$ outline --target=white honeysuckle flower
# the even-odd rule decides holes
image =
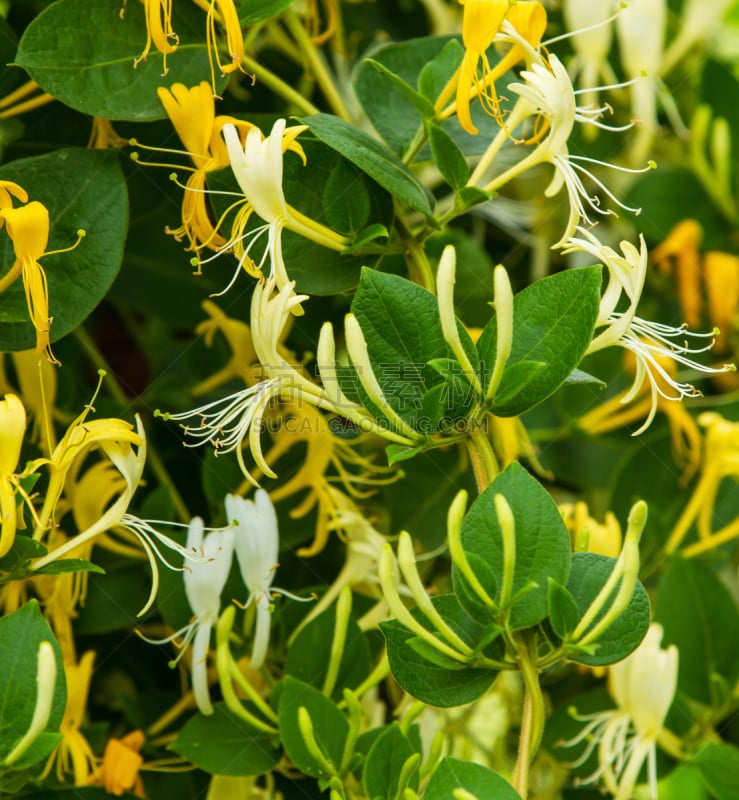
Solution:
[[[268,232],[268,244],[260,268],[269,254],[273,274],[279,288],[283,288],[289,280],[282,253],[282,229],[287,228],[327,248],[340,251],[347,245],[347,238],[305,216],[287,203],[283,191],[283,161],[286,138],[286,120],[278,119],[274,124],[269,135],[265,137],[258,128],[252,128],[247,132],[243,148],[237,127],[229,122],[222,127],[232,172],[252,210],[267,224],[237,238],[243,241],[250,238],[250,242],[245,248],[240,264],[248,257],[249,249],[263,233]],[[237,241],[231,240],[223,249],[230,249]],[[294,141],[297,129],[293,129],[289,141]],[[301,126],[297,132],[305,129]]]
[[[617,19],[617,28],[621,63],[628,78],[634,81],[631,87],[632,105],[632,118],[638,123],[636,135],[630,147],[632,160],[637,163],[647,157],[658,125],[656,106],[659,76],[663,54],[667,9],[665,0],[631,0]]]
[[[564,185],[568,194],[570,213],[565,231],[554,247],[560,247],[570,238],[580,223],[595,224],[588,214],[594,213],[601,216],[616,214],[613,210],[603,208],[599,197],[589,195],[582,178],[592,181],[602,193],[624,210],[639,214],[639,209],[626,206],[584,165],[589,164],[604,166],[624,172],[641,172],[645,170],[632,170],[587,157],[569,154],[568,142],[576,122],[611,130],[622,130],[631,126],[611,127],[599,121],[606,111],[606,107],[577,106],[577,95],[566,69],[553,53],[548,59],[548,64],[534,63],[520,74],[525,83],[516,82],[508,85],[508,89],[520,96],[529,106],[529,116],[538,115],[544,118],[548,126],[548,132],[532,152],[493,180],[485,189],[489,191],[496,190],[515,176],[539,164],[550,163],[555,169],[552,179],[544,191],[545,197],[553,197]]]
[[[590,354],[610,346],[621,346],[635,354],[636,367],[634,381],[621,402],[628,403],[638,394],[645,380],[649,379],[652,401],[650,411],[644,423],[633,435],[639,435],[647,429],[656,415],[659,396],[668,400],[680,401],[685,397],[700,397],[702,393],[691,384],[673,378],[665,367],[665,357],[697,372],[710,373],[732,371],[735,366],[728,364],[717,368],[709,367],[692,360],[691,356],[710,350],[715,340],[715,332],[697,333],[689,331],[686,324],[676,327],[641,319],[636,312],[646,277],[648,254],[644,238],[640,235],[639,249],[626,240],[620,243],[622,255],[600,242],[592,232],[578,227],[579,238],[571,237],[562,251],[566,254],[585,252],[604,264],[608,271],[608,283],[600,304],[595,336],[586,353]],[[626,311],[615,311],[623,293],[629,300]],[[710,342],[696,347],[689,346],[689,338]]]
[[[601,0],[597,3],[590,0],[564,0],[563,13],[575,54],[574,71],[578,75],[580,87],[584,90],[584,100],[586,105],[596,102],[598,90],[597,85],[600,81],[607,83],[616,83],[616,78],[607,60],[610,51],[613,33],[611,25],[615,3],[611,0]]]
[[[233,558],[234,540],[234,530],[230,528],[219,531],[213,531],[204,536],[204,525],[201,517],[194,517],[189,524],[185,551],[186,561],[182,570],[185,593],[194,616],[187,624],[166,638],[155,640],[142,636],[148,642],[155,644],[164,644],[175,640],[180,652],[171,665],[175,665],[184,653],[188,645],[192,643],[191,679],[194,697],[199,710],[206,715],[213,714],[213,707],[210,699],[207,675],[207,659],[212,629],[218,619],[221,608],[221,595],[230,571]]]
[[[234,545],[243,580],[249,592],[246,606],[256,604],[256,617],[250,665],[251,669],[259,669],[265,661],[269,642],[273,592],[292,596],[282,590],[271,587],[278,564],[279,538],[277,514],[267,492],[258,488],[252,501],[233,495],[226,495],[225,504],[227,517],[234,530]]]
[[[588,743],[582,756],[570,766],[578,766],[584,763],[597,748],[599,766],[596,771],[582,782],[591,783],[600,780],[616,800],[631,800],[641,769],[646,761],[650,799],[658,799],[656,757],[657,744],[677,688],[678,666],[678,650],[673,644],[665,649],[660,648],[663,635],[661,626],[653,622],[640,646],[623,661],[609,667],[609,688],[618,708],[577,718],[588,723],[574,739],[565,742],[562,746],[570,746],[584,741]]]

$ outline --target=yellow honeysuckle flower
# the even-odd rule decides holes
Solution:
[[[737,327],[737,312],[739,308],[739,257],[733,254],[715,251],[705,253],[704,260],[704,280],[707,294],[709,315],[711,322],[719,331],[716,341],[716,347],[719,352],[724,351],[728,348],[729,336]]]
[[[167,56],[175,52],[179,43],[179,39],[172,27],[172,0],[141,0],[144,6],[146,24],[147,40],[143,51],[134,61],[134,66],[138,66],[141,61],[146,59],[153,45],[163,55],[163,75],[168,74],[167,61]],[[126,0],[124,0],[121,12],[121,17],[125,12]]]
[[[175,83],[168,89],[160,86],[156,92],[166,112],[195,167],[187,181],[183,198],[180,228],[167,230],[177,239],[187,238],[188,250],[196,254],[197,274],[201,268],[201,251],[206,248],[217,252],[227,244],[218,231],[218,224],[212,223],[205,195],[207,172],[225,167],[229,164],[228,154],[220,133],[223,125],[229,122],[242,131],[252,127],[249,123],[227,116],[216,116],[213,93],[210,85],[205,80],[196,87],[188,87],[181,83]]]
[[[499,417],[490,414],[486,419],[489,423],[493,447],[502,469],[515,461],[526,459],[535,473],[541,477],[549,480],[553,479],[552,473],[544,468],[539,461],[536,449],[520,417]]]
[[[47,358],[55,364],[59,364],[51,351],[49,333],[52,320],[49,316],[49,301],[46,274],[39,260],[45,253],[49,235],[49,213],[45,206],[36,200],[18,208],[7,208],[0,210],[0,227],[4,224],[14,246],[16,261],[10,269],[0,280],[0,294],[21,275],[22,277],[27,303],[31,320],[36,330],[36,353],[46,352]]]
[[[244,56],[244,39],[236,8],[233,0],[210,0],[207,9],[207,46],[211,71],[211,83],[215,88],[215,73],[214,60],[222,76],[238,69],[242,69],[241,63]],[[216,20],[224,28],[228,60],[224,63],[221,59],[218,46]],[[195,0],[197,4],[203,6],[204,0]]]
[[[699,247],[703,236],[702,226],[694,219],[685,219],[676,225],[667,235],[662,243],[651,251],[651,259],[663,274],[670,274],[674,272],[680,301],[685,322],[692,327],[700,326],[702,305],[700,259]]]
[[[465,52],[457,77],[456,98],[457,117],[463,129],[471,134],[477,134],[478,130],[473,124],[470,113],[470,96],[473,91],[478,94],[485,110],[500,121],[501,113],[494,83],[490,78],[491,68],[486,52],[491,45],[509,9],[509,0],[460,0],[464,5],[462,25],[462,36]]]
[[[129,791],[141,798],[146,797],[144,787],[139,772],[143,764],[143,759],[140,752],[145,742],[143,731],[135,730],[121,738],[111,738],[107,741],[102,760],[90,781],[90,785],[103,787],[107,793],[118,797]]]
[[[248,386],[257,383],[263,375],[254,347],[250,326],[243,321],[230,317],[212,301],[208,300],[201,303],[209,318],[198,324],[194,334],[203,336],[206,346],[211,347],[216,334],[220,332],[225,339],[231,351],[231,356],[226,365],[196,385],[191,392],[195,397],[207,394],[234,378],[240,379]]]
[[[27,192],[17,184],[13,182],[4,180],[0,180],[0,210],[9,208],[13,208],[13,198],[14,198],[26,204],[28,197]]]
[[[12,547],[15,540],[17,513],[16,486],[13,476],[18,464],[26,430],[26,414],[22,403],[16,395],[8,394],[0,403],[0,518],[1,522],[0,535],[0,557],[4,556]]]
[[[54,365],[45,358],[41,358],[32,350],[10,352],[9,354],[15,373],[17,387],[11,386],[5,371],[5,361],[0,354],[0,393],[16,393],[23,398],[29,417],[33,419],[33,428],[31,441],[38,442],[42,450],[50,454],[56,444],[56,435],[51,421],[55,413],[54,405],[57,389],[57,373]]]
[[[92,126],[90,136],[88,140],[87,147],[93,149],[105,149],[117,147],[122,147],[128,145],[129,140],[123,137],[119,136],[113,127],[111,120],[105,118],[94,116],[92,120]]]
[[[714,520],[717,493],[724,478],[739,478],[739,423],[730,421],[713,412],[705,412],[698,417],[698,423],[706,429],[705,442],[705,455],[699,480],[688,503],[674,527],[665,546],[665,552],[669,554],[681,546],[691,527],[695,524],[699,541],[681,550],[684,556],[693,556],[714,549],[739,537],[739,516],[730,513],[725,520],[726,524],[718,530],[714,530]]]
[[[563,516],[563,520],[572,537],[574,545],[585,532],[588,538],[587,551],[600,554],[615,558],[619,556],[622,546],[622,533],[620,525],[613,512],[607,510],[603,523],[597,522],[590,514],[587,504],[581,500],[574,503],[564,503],[559,505],[559,509]]]
[[[72,775],[74,786],[87,786],[94,772],[96,760],[93,750],[80,729],[84,722],[88,696],[96,653],[88,650],[78,661],[70,654],[65,656],[64,668],[67,688],[67,701],[60,729],[62,739],[52,754],[44,770],[42,778],[49,774],[54,767],[58,779],[64,783],[66,775]]]
[[[676,462],[683,470],[680,481],[686,485],[699,467],[701,458],[701,436],[696,422],[681,403],[675,402],[670,388],[677,380],[677,363],[667,355],[658,355],[655,359],[660,368],[654,372],[654,379],[657,389],[655,394],[652,383],[644,381],[636,394],[626,390],[607,400],[578,419],[578,426],[592,436],[597,436],[650,417],[653,413],[662,413],[667,418],[670,430],[673,456]],[[637,368],[635,355],[627,350],[625,358],[626,369],[633,375]]]

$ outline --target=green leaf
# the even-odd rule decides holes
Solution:
[[[240,23],[242,27],[247,27],[261,21],[275,16],[290,6],[293,0],[237,0],[236,5]]]
[[[187,722],[169,748],[207,773],[235,776],[257,775],[267,772],[279,761],[281,754],[276,736],[271,736],[255,729],[228,710],[223,703],[214,704],[214,713],[208,716],[198,713]]]
[[[548,578],[565,585],[569,573],[570,559],[570,538],[559,511],[547,491],[515,461],[496,477],[487,489],[473,503],[463,521],[461,535],[464,550],[480,559],[490,568],[499,587],[503,584],[503,539],[494,504],[494,495],[503,494],[511,509],[515,520],[515,567],[512,592],[514,597],[528,587],[534,587],[512,603],[510,610],[510,628],[515,629],[529,627],[543,620],[548,612]],[[456,591],[461,575],[456,566],[453,570],[453,580]],[[466,609],[480,619],[478,607],[465,604]],[[465,595],[460,593],[460,599],[464,600]]]
[[[444,669],[455,670],[466,669],[465,665],[441,652],[421,637],[412,637],[407,640],[407,644],[413,649],[415,653],[431,663]]]
[[[309,117],[301,118],[300,122],[308,126],[317,138],[352,162],[393,196],[405,203],[411,208],[431,217],[431,209],[426,191],[416,178],[395,154],[375,139],[349,123],[331,115],[320,113]]]
[[[75,249],[69,252],[45,256],[40,261],[46,273],[48,283],[50,314],[54,319],[51,329],[51,342],[56,341],[76,328],[105,296],[120,266],[127,231],[128,209],[126,186],[115,152],[72,148],[59,150],[43,155],[14,161],[0,168],[0,179],[17,182],[27,191],[30,199],[42,202],[48,208],[50,219],[49,250],[67,248],[75,243],[78,229],[86,230],[86,236]],[[0,350],[23,350],[35,347],[36,332],[29,318],[22,280],[18,278],[3,294],[0,315]],[[5,273],[14,263],[13,247],[4,229],[0,234],[0,272]]]
[[[471,702],[482,696],[488,689],[497,676],[497,671],[486,668],[476,668],[448,669],[425,658],[408,642],[417,636],[395,620],[380,623],[386,642],[389,663],[393,675],[403,689],[421,701],[440,707],[451,707]],[[454,595],[440,595],[432,598],[432,603],[441,616],[460,637],[472,647],[476,647],[485,634],[485,629],[472,620],[464,611]],[[429,630],[434,631],[433,627],[417,606],[410,611],[413,617]],[[485,650],[485,655],[497,659],[500,655],[498,645],[494,643]]]
[[[66,705],[67,696],[61,652],[58,644],[48,624],[43,617],[35,600],[31,600],[16,611],[0,619],[0,764],[6,758],[20,738],[26,733],[32,720],[37,700],[37,672],[39,646],[45,641],[51,644],[55,654],[57,669],[57,675],[54,687],[52,709],[45,729],[51,733],[59,729]],[[47,738],[32,750],[39,760],[45,756],[44,747],[51,741]]]
[[[590,666],[605,666],[621,660],[634,651],[645,635],[650,623],[649,599],[642,584],[637,581],[634,593],[628,606],[597,640],[597,647],[594,653],[574,652],[568,657],[573,661]],[[586,612],[611,575],[616,559],[593,553],[574,553],[572,557],[571,571],[566,587],[576,603],[579,620]],[[594,622],[598,622],[606,612],[618,589],[617,587],[605,604],[604,609],[596,618]]]
[[[507,780],[483,765],[446,756],[439,764],[430,781],[423,796],[424,800],[451,800],[456,789],[463,788],[479,800],[520,800],[520,797]]]
[[[369,65],[390,81],[403,95],[419,113],[423,119],[429,119],[434,116],[434,108],[433,104],[414,89],[399,76],[390,69],[381,63],[371,58],[367,58],[363,63]]]
[[[443,90],[462,62],[464,55],[464,49],[458,38],[452,38],[447,40],[441,49],[437,49],[440,39],[422,40],[428,41],[436,45],[437,52],[423,64],[418,75],[418,87],[420,92],[434,104]]]
[[[21,567],[24,563],[44,555],[48,552],[46,547],[42,543],[38,542],[30,537],[18,532],[16,536],[11,550],[4,556],[0,559],[0,572],[4,572],[12,574],[22,574],[23,571]]]
[[[550,578],[548,596],[548,617],[554,631],[560,638],[565,638],[576,628],[579,617],[578,608],[573,598],[563,585]]]
[[[415,755],[415,751],[397,723],[393,723],[384,730],[373,743],[367,755],[363,771],[363,782],[366,795],[371,800],[378,798],[383,800],[395,798],[398,791],[400,774],[406,761]],[[418,772],[415,770],[407,786],[415,790],[418,786]]]
[[[443,336],[436,298],[428,291],[404,278],[363,268],[358,288],[351,307],[363,333],[374,372],[388,402],[401,417],[412,425],[421,417],[424,393],[444,380],[429,364],[433,359],[450,357],[451,353]]]
[[[279,719],[280,737],[287,753],[296,766],[308,775],[319,778],[328,777],[319,761],[311,754],[306,745],[298,724],[298,714],[301,707],[306,709],[312,723],[314,737],[321,751],[337,770],[341,763],[345,744],[349,729],[349,723],[333,702],[320,692],[309,685],[288,675],[285,679],[279,700]]]
[[[41,568],[34,571],[34,574],[39,575],[43,574],[50,575],[57,575],[76,572],[92,572],[101,574],[105,574],[105,570],[99,566],[87,560],[78,558],[71,558],[67,559],[60,559],[52,562]]]
[[[210,71],[205,39],[206,15],[191,4],[176,4],[173,26],[180,40],[178,50],[167,57],[167,76],[163,76],[163,57],[153,47],[146,60],[134,67],[134,59],[141,55],[146,41],[145,10],[140,2],[128,2],[124,18],[108,0],[58,0],[39,14],[26,29],[20,41],[15,63],[24,68],[40,87],[65,104],[83,113],[115,120],[145,121],[165,118],[165,113],[156,93],[158,86],[170,87],[177,82],[190,86],[197,85]],[[226,76],[216,76],[216,91],[222,89],[226,82]]]
[[[702,703],[717,705],[723,700],[717,693],[716,677],[720,676],[732,687],[739,678],[739,661],[736,657],[736,643],[739,639],[739,614],[736,602],[711,568],[697,560],[674,558],[663,576],[657,594],[655,606],[655,618],[664,629],[663,647],[675,643],[680,653],[678,688],[692,699]]]
[[[427,121],[426,128],[434,161],[444,179],[456,190],[461,190],[467,182],[470,176],[470,171],[466,160],[460,149],[451,137],[440,126]]]
[[[601,268],[597,266],[560,272],[533,284],[514,296],[513,333],[512,347],[501,386],[515,379],[508,374],[521,362],[543,362],[547,367],[541,369],[515,393],[506,392],[502,400],[494,399],[491,409],[497,416],[516,416],[532,408],[556,391],[578,365],[591,341],[600,301]],[[478,342],[484,385],[488,384],[496,360],[497,320],[495,316],[485,328]]]
[[[474,186],[464,186],[459,191],[457,200],[461,205],[461,209],[467,209],[486,202],[491,199],[492,194]]]
[[[343,159],[337,159],[329,174],[323,189],[323,208],[330,226],[338,230],[349,233],[360,231],[367,223],[370,212],[370,198],[365,183],[357,173],[356,169],[347,161]]]
[[[606,387],[606,382],[586,372],[579,369],[574,369],[568,376],[565,381],[566,384],[596,384],[601,387]]]
[[[731,744],[725,743],[712,742],[703,746],[700,751],[689,759],[689,763],[698,767],[705,786],[717,800],[736,800],[737,792],[737,776],[739,776],[739,749]]]
[[[290,675],[322,691],[330,660],[336,619],[336,607],[332,606],[303,628],[290,646],[285,665],[285,674]],[[370,654],[367,640],[354,619],[350,618],[347,627],[345,643],[332,696],[338,701],[343,697],[342,688],[355,689],[370,673]]]
[[[390,444],[385,449],[388,461],[388,465],[392,466],[397,463],[412,459],[424,449],[421,447],[415,447],[397,444]]]

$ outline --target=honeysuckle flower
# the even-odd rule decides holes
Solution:
[[[28,202],[28,196],[26,191],[20,186],[12,181],[0,180],[0,210],[11,208],[14,206],[13,199],[19,200],[23,203]]]
[[[579,86],[584,90],[583,101],[586,106],[597,102],[599,82],[612,84],[617,82],[615,76],[607,60],[610,50],[613,32],[609,22],[612,18],[614,3],[610,0],[603,0],[594,3],[589,0],[565,0],[563,4],[563,13],[575,54],[572,69],[579,79]]]
[[[67,688],[67,700],[64,714],[60,727],[62,738],[46,765],[42,777],[46,777],[53,768],[59,781],[64,781],[66,775],[72,774],[74,786],[86,786],[94,772],[96,760],[92,747],[80,729],[85,721],[87,702],[96,654],[95,651],[89,650],[78,661],[72,652],[64,655],[64,670]]]
[[[577,546],[583,535],[587,535],[587,551],[597,553],[615,558],[621,553],[622,535],[620,524],[612,511],[607,511],[602,523],[595,520],[591,515],[586,502],[578,501],[574,503],[563,503],[558,506],[563,516],[563,520],[572,537],[573,545]]]
[[[680,402],[675,402],[671,389],[672,384],[677,383],[677,365],[669,355],[654,354],[661,371],[652,372],[652,377],[658,388],[655,395],[651,381],[642,385],[630,401],[623,401],[630,390],[617,394],[585,414],[578,421],[578,426],[592,436],[597,436],[650,417],[652,412],[665,414],[670,429],[672,452],[676,464],[682,468],[681,483],[687,484],[699,467],[701,459],[701,435],[695,420]],[[637,368],[635,354],[627,351],[625,361],[628,372],[634,374]],[[669,376],[670,384],[663,378],[662,371]]]
[[[250,128],[243,144],[233,124],[224,124],[223,133],[233,173],[247,201],[235,224],[231,243],[238,257],[240,266],[250,266],[249,252],[254,243],[266,232],[268,240],[264,256],[258,268],[251,267],[253,272],[260,268],[268,255],[272,274],[276,278],[278,289],[282,289],[289,281],[282,253],[282,230],[286,228],[331,250],[342,251],[347,245],[349,239],[304,215],[286,202],[283,191],[283,154],[288,149],[296,150],[305,164],[305,155],[294,140],[306,126],[287,128],[285,119],[278,119],[266,138],[258,128]],[[265,224],[248,233],[243,232],[252,211],[264,220]]]
[[[219,223],[213,224],[207,203],[206,184],[207,172],[228,166],[228,155],[221,134],[222,127],[228,122],[242,132],[252,127],[249,123],[228,116],[215,114],[215,104],[211,86],[205,81],[191,88],[177,82],[168,89],[160,86],[157,90],[158,97],[195,167],[185,184],[181,214],[181,226],[167,231],[179,240],[185,238],[188,243],[187,250],[194,253],[196,272],[200,274],[203,250],[220,251],[226,244],[226,240],[219,231]]]
[[[10,767],[19,760],[47,726],[52,709],[57,675],[56,655],[49,641],[41,641],[37,656],[36,687],[36,695],[34,709],[31,721],[27,730],[13,746],[0,765],[4,767]]]
[[[632,119],[638,122],[634,139],[630,147],[631,157],[634,163],[642,162],[648,155],[658,124],[656,106],[658,83],[666,25],[667,3],[663,0],[632,0],[617,18],[617,28],[621,64],[628,78],[633,81],[630,89],[632,100]]]
[[[15,394],[7,394],[0,404],[0,557],[4,556],[12,547],[15,539],[17,520],[16,482],[13,476],[17,467],[26,431],[26,414],[23,404]]]
[[[143,762],[140,752],[145,742],[143,731],[135,730],[120,739],[112,737],[107,741],[101,762],[89,784],[103,787],[106,793],[117,796],[130,792],[141,798],[146,797],[144,787],[139,772]]]
[[[194,697],[199,710],[206,715],[213,714],[213,707],[210,699],[207,672],[207,659],[212,630],[218,619],[221,608],[221,595],[230,571],[233,557],[235,530],[231,528],[204,536],[203,519],[196,517],[189,523],[186,547],[188,551],[200,555],[199,561],[185,564],[183,571],[184,589],[194,616],[187,624],[166,638],[158,640],[144,639],[157,644],[162,644],[176,640],[181,653],[172,664],[176,664],[188,645],[192,644],[191,678]]]
[[[618,255],[612,248],[604,245],[589,231],[579,227],[580,238],[571,238],[565,246],[563,253],[586,252],[604,264],[608,271],[608,283],[601,300],[596,327],[596,334],[587,351],[592,353],[610,346],[618,345],[632,352],[635,358],[634,380],[630,388],[621,398],[621,403],[630,403],[639,393],[645,380],[649,380],[652,403],[647,419],[634,435],[638,435],[648,428],[657,412],[659,397],[669,400],[700,396],[700,392],[691,384],[677,380],[665,365],[665,359],[704,373],[732,371],[734,365],[724,365],[718,368],[707,367],[689,357],[711,349],[715,333],[691,333],[685,324],[675,327],[644,320],[635,315],[646,277],[648,254],[644,240],[640,235],[640,249],[625,240],[620,244],[622,255]],[[709,344],[699,347],[690,347],[688,338],[710,340]],[[630,304],[625,311],[615,311],[623,293]]]
[[[553,197],[564,186],[567,190],[570,208],[567,226],[561,238],[553,247],[561,247],[574,233],[578,223],[595,224],[588,214],[606,215],[615,214],[613,210],[601,207],[599,198],[590,196],[584,185],[583,177],[594,183],[603,193],[623,209],[637,213],[638,209],[624,205],[584,164],[592,164],[604,166],[621,171],[634,172],[626,168],[569,153],[568,142],[576,122],[612,130],[624,130],[606,125],[598,120],[607,111],[606,107],[583,107],[577,105],[577,96],[566,69],[555,55],[551,54],[546,62],[534,63],[520,74],[525,83],[510,83],[508,89],[521,97],[524,105],[517,103],[510,115],[517,123],[529,116],[539,115],[549,130],[536,147],[520,161],[499,175],[484,188],[488,191],[494,191],[518,175],[539,164],[551,163],[555,170],[551,181],[544,191],[545,197]]]
[[[146,59],[153,45],[163,56],[163,75],[168,74],[167,61],[167,56],[175,52],[179,43],[179,39],[172,27],[172,0],[142,0],[144,7],[146,24],[147,40],[143,51],[134,61],[135,68],[141,61]],[[127,0],[124,0],[121,14],[123,15]]]
[[[257,489],[253,500],[247,500],[235,495],[227,495],[225,502],[228,521],[234,528],[234,544],[241,573],[249,594],[246,605],[255,604],[256,617],[250,663],[251,669],[259,669],[263,664],[267,654],[271,624],[272,594],[286,592],[271,587],[278,564],[279,540],[277,515],[268,494],[263,489]]]
[[[196,0],[197,4],[207,8],[206,24],[207,28],[207,46],[211,72],[211,84],[215,94],[215,65],[222,76],[242,68],[241,63],[244,56],[244,39],[236,7],[233,0]],[[224,29],[228,59],[225,63],[221,57],[218,46],[217,23]]]
[[[696,327],[700,324],[702,305],[700,253],[699,249],[703,234],[702,226],[695,219],[685,219],[672,228],[660,245],[652,250],[651,259],[663,274],[670,274],[674,272],[684,320],[689,326]]]
[[[509,8],[509,0],[459,0],[464,4],[462,23],[462,40],[465,50],[463,60],[458,72],[456,88],[456,108],[458,120],[463,129],[471,134],[477,134],[478,130],[473,124],[470,113],[470,97],[473,92],[478,95],[485,110],[497,119],[501,118],[500,106],[495,90],[494,81],[490,80],[491,67],[486,52],[491,45]]]
[[[729,337],[737,327],[737,312],[739,308],[739,259],[736,255],[717,251],[708,251],[704,257],[704,279],[707,296],[709,317],[712,323],[719,331],[716,342],[717,349],[721,352],[727,349]]]
[[[678,664],[678,650],[673,644],[662,650],[661,645],[663,630],[657,623],[651,625],[643,641],[630,656],[609,668],[609,690],[617,705],[616,709],[577,717],[587,723],[578,735],[560,746],[571,746],[584,741],[588,743],[582,756],[570,766],[580,766],[597,749],[598,769],[581,783],[601,781],[616,800],[630,800],[634,795],[634,790],[643,766],[647,765],[648,790],[651,800],[658,800],[656,758],[658,741],[663,730],[666,716],[672,704],[677,686]]]
[[[126,146],[129,142],[129,140],[117,134],[110,119],[94,116],[92,120],[92,126],[90,136],[88,140],[87,147],[93,149],[106,149]]]
[[[698,423],[705,428],[704,450],[705,454],[699,479],[690,499],[670,534],[665,546],[665,553],[671,553],[681,546],[691,528],[695,525],[699,540],[682,550],[683,555],[692,556],[711,550],[735,539],[739,534],[739,517],[732,513],[726,515],[722,521],[727,523],[715,530],[716,499],[721,482],[728,477],[739,478],[739,423],[727,420],[717,413],[707,412],[698,416]]]
[[[49,214],[47,208],[38,201],[33,201],[21,207],[0,209],[0,227],[4,224],[14,246],[16,261],[10,269],[0,280],[0,294],[21,275],[32,324],[36,330],[36,353],[45,352],[49,360],[58,364],[51,351],[49,333],[52,320],[49,316],[49,301],[46,274],[38,259],[45,255],[49,234]]]

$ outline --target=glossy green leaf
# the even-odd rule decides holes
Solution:
[[[429,783],[423,796],[425,800],[452,800],[456,789],[463,789],[479,800],[520,800],[520,797],[506,779],[483,765],[451,757],[444,757],[435,771]]]
[[[314,737],[322,753],[336,770],[340,765],[349,728],[346,718],[332,701],[311,686],[291,676],[286,676],[279,700],[279,719],[280,737],[287,753],[296,766],[308,775],[315,777],[328,777],[320,763],[307,748],[299,727],[298,716],[300,707],[306,709],[312,724]]]
[[[739,639],[739,611],[736,603],[713,569],[697,560],[675,558],[670,564],[660,583],[655,604],[655,619],[664,627],[663,647],[674,643],[680,652],[678,688],[693,700],[707,704],[718,704],[722,699],[717,692],[716,678],[721,677],[732,687],[739,678],[739,660],[736,656],[736,644]]]
[[[595,653],[574,653],[570,656],[571,660],[590,666],[605,666],[621,660],[634,651],[645,635],[650,624],[650,610],[649,599],[642,584],[637,582],[632,598],[628,606],[598,639]],[[583,616],[610,576],[616,559],[593,553],[575,553],[572,557],[571,571],[566,588],[575,601],[578,611],[578,620]],[[616,588],[605,605],[605,609],[595,618],[594,625],[598,622],[606,612],[618,589]]]
[[[555,633],[561,638],[568,636],[576,627],[579,617],[577,606],[573,598],[564,586],[550,578],[549,582],[548,603],[548,619]]]
[[[36,601],[32,600],[13,613],[0,618],[0,764],[5,759],[30,726],[37,700],[37,675],[39,646],[45,641],[50,643],[55,653],[57,670],[50,716],[45,731],[52,733],[58,730],[63,717],[67,696],[61,652],[58,644]],[[49,754],[48,745],[53,741],[47,737],[39,742],[27,752],[18,766],[30,765]]]
[[[317,138],[352,162],[393,196],[415,210],[430,216],[431,209],[426,191],[413,174],[392,151],[360,129],[336,117],[323,113],[299,119],[302,123],[308,126]]]
[[[50,316],[54,317],[50,333],[52,343],[75,329],[105,296],[120,266],[127,232],[128,210],[126,187],[115,151],[65,149],[38,156],[14,161],[0,168],[0,179],[17,182],[28,192],[29,200],[38,200],[48,208],[50,219],[49,250],[68,248],[76,242],[78,229],[86,230],[86,236],[73,251],[40,258],[48,280]],[[4,293],[0,316],[0,350],[25,350],[35,346],[36,332],[29,318],[22,280],[18,278]],[[5,273],[14,262],[13,246],[3,229],[0,234],[0,272]]]
[[[449,134],[436,124],[429,122],[426,127],[434,162],[439,171],[446,181],[456,190],[463,189],[470,176],[470,170],[464,155]]]
[[[383,64],[371,58],[367,58],[363,63],[370,66],[386,78],[395,87],[400,91],[403,95],[419,113],[423,119],[430,119],[434,114],[434,109],[433,104],[395,73]]]
[[[418,87],[420,92],[431,101],[435,103],[464,58],[464,49],[458,38],[448,38],[439,50],[438,44],[441,40],[428,40],[436,45],[433,57],[429,59],[422,65],[418,74]]]
[[[471,702],[484,694],[498,675],[496,670],[464,667],[460,669],[448,669],[423,657],[408,642],[417,636],[395,620],[380,623],[386,643],[389,662],[393,675],[403,689],[416,698],[431,705],[442,707],[451,707]],[[462,639],[472,647],[476,647],[483,638],[485,630],[466,614],[454,595],[440,595],[432,598],[433,605],[443,618]],[[417,606],[411,612],[414,618],[430,631],[434,629]],[[494,643],[484,653],[492,657],[499,655],[497,647]]]
[[[561,272],[536,282],[514,296],[513,341],[511,351],[500,387],[501,399],[494,398],[492,409],[497,416],[516,416],[532,408],[557,390],[578,365],[591,341],[600,303],[601,267],[591,267]],[[477,342],[486,386],[496,359],[497,323],[495,316],[485,328]],[[520,362],[540,362],[546,365],[535,373],[515,391],[508,391],[506,387],[519,385],[521,377],[516,371]]]
[[[164,78],[163,57],[153,47],[146,59],[134,67],[134,61],[143,52],[147,37],[144,6],[138,2],[127,2],[124,18],[120,14],[120,7],[112,5],[108,0],[60,0],[50,5],[31,22],[20,40],[16,60],[42,88],[67,105],[83,113],[115,120],[147,121],[166,117],[156,92],[158,86],[171,87],[176,81],[192,87],[211,75],[206,46],[206,14],[192,4],[176,4],[173,25],[180,42],[177,51],[167,56],[167,74]],[[224,87],[227,78],[216,75],[216,91]]]
[[[35,570],[35,574],[57,575],[61,574],[77,572],[94,572],[102,575],[106,571],[99,566],[85,559],[73,558],[67,559],[58,559],[39,569]]]
[[[281,754],[277,737],[268,735],[254,728],[228,710],[223,703],[214,704],[214,713],[208,716],[198,713],[187,722],[169,748],[207,773],[234,776],[257,775],[268,771],[279,761]]]
[[[528,627],[541,621],[546,617],[548,608],[548,582],[550,578],[562,584],[566,584],[570,562],[570,539],[557,507],[546,490],[517,463],[513,463],[495,478],[488,488],[475,500],[464,518],[461,534],[463,550],[477,557],[489,567],[499,588],[503,583],[503,539],[494,504],[494,496],[501,493],[507,501],[515,518],[515,567],[512,592],[514,599],[518,593],[525,592],[512,603],[510,610],[510,626],[514,629]],[[461,577],[459,570],[454,567],[453,574],[455,590]],[[469,612],[479,615],[479,608],[469,606]]]
[[[367,797],[372,800],[394,798],[398,790],[400,775],[404,765],[408,759],[414,756],[415,752],[408,739],[400,729],[398,723],[393,723],[384,730],[375,740],[368,753],[363,770],[363,783]],[[408,786],[414,790],[418,788],[418,774],[415,770]]]

